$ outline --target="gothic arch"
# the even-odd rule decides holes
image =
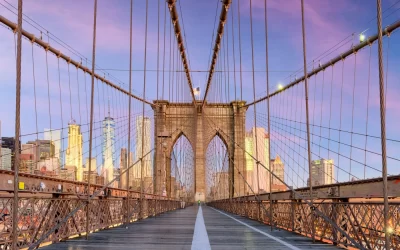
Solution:
[[[236,101],[229,103],[206,103],[203,108],[200,100],[195,107],[194,103],[173,103],[163,100],[156,100],[153,105],[155,125],[155,138],[156,142],[154,171],[155,175],[159,175],[169,167],[164,164],[164,154],[170,156],[174,146],[177,141],[181,136],[185,136],[188,140],[194,153],[194,177],[195,191],[194,200],[205,200],[206,183],[205,176],[205,152],[210,142],[217,136],[221,139],[226,146],[230,164],[229,169],[231,177],[234,183],[229,191],[230,196],[236,195],[245,195],[243,185],[239,183],[242,179],[241,174],[245,173],[245,160],[243,150],[245,146],[245,120],[246,108],[242,108],[245,102],[241,101]],[[153,176],[156,181],[154,187],[156,191],[162,182],[157,182],[163,176]],[[239,145],[236,147],[233,141]],[[231,162],[235,161],[235,167]]]
[[[218,137],[224,144],[228,153],[228,157],[231,154],[230,151],[232,147],[233,146],[229,145],[233,143],[229,143],[230,141],[224,134],[219,132],[219,131],[214,132],[216,133],[210,134],[212,135],[208,137],[206,142],[205,143],[205,150],[207,150],[210,144],[215,137]]]
[[[192,142],[189,138],[184,131],[181,130],[179,131],[173,135],[171,137],[171,142],[167,150],[167,155],[171,156],[174,147],[177,142],[182,136],[186,138],[188,140],[191,147],[193,151],[193,153],[195,148]]]

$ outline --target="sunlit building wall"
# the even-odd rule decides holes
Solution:
[[[82,151],[82,135],[80,129],[80,125],[77,125],[75,121],[73,120],[69,123],[68,132],[68,146],[66,152],[66,160],[65,165],[72,166],[74,166],[76,170],[75,172],[76,178],[74,178],[78,181],[82,181],[83,179],[83,174]]]
[[[334,161],[331,159],[321,159],[319,160],[315,160],[311,162],[312,186],[313,185],[314,186],[331,184],[334,183]]]
[[[143,177],[152,177],[151,160],[151,154],[147,154],[151,149],[151,144],[150,125],[151,125],[149,117],[145,117],[139,116],[136,119],[136,134],[135,132],[136,140],[136,151],[135,149],[136,156],[135,160],[139,160],[142,156],[142,144],[143,146],[143,155],[147,155],[143,157]],[[141,178],[141,167],[142,162],[138,162],[133,168],[134,174],[134,178]],[[143,143],[142,140],[142,132],[143,134]],[[144,131],[142,130],[144,125]]]
[[[105,182],[107,183],[111,182],[114,178],[114,169],[115,151],[114,146],[115,148],[115,123],[114,119],[110,117],[110,113],[109,116],[104,118],[103,123],[103,148],[102,150],[103,170],[102,170],[105,178]]]

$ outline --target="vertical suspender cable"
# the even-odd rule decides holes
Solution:
[[[258,147],[257,128],[257,117],[256,106],[255,104],[253,108],[254,112],[254,128],[253,133],[255,133],[254,137],[255,139],[255,147],[256,157],[257,163],[256,161],[257,171],[257,188],[256,193],[258,194],[260,189],[259,186],[259,178],[260,180],[259,171],[259,162]],[[252,0],[250,0],[250,29],[251,35],[250,33],[251,42],[252,62],[252,74],[253,94],[253,99],[255,102],[255,82],[254,63],[254,53],[253,34],[253,28],[252,9]]]
[[[231,98],[230,100],[230,72],[229,63],[230,65],[229,56],[229,31],[228,27],[226,33],[227,31],[226,42],[227,40],[226,46],[227,46],[226,50],[227,66],[227,72],[226,70],[228,78],[227,80],[228,82],[228,98],[227,102],[230,102]],[[228,20],[228,17],[227,18]]]
[[[145,104],[143,101],[142,106],[142,134],[141,138],[142,142],[141,149],[141,180],[140,191],[141,189],[140,196],[140,214],[139,218],[143,218],[143,171],[143,167],[144,145],[144,139],[145,125],[144,123],[145,119],[144,115],[145,111]],[[147,55],[147,38],[148,18],[148,0],[146,0],[146,7],[145,20],[146,18],[145,25],[145,35],[144,66],[144,72],[143,91],[143,97],[145,97],[146,93],[146,75]]]
[[[156,1],[158,2],[157,6],[158,10],[157,21],[157,30],[158,28],[157,37],[157,81],[156,79],[157,83],[157,101],[159,98],[159,47],[160,29],[160,1]]]
[[[234,72],[233,70],[234,76],[234,83],[235,99],[234,98],[235,102],[237,100],[236,91],[236,66],[235,49],[234,31],[234,13],[233,9],[234,5],[232,5],[232,13],[231,18],[232,26],[231,24],[232,30],[232,46],[233,62]],[[228,161],[229,163],[229,160]]]
[[[267,128],[268,134],[268,155],[269,177],[269,186],[270,214],[270,225],[271,231],[273,230],[273,226],[272,207],[272,201],[271,197],[272,189],[272,177],[271,170],[272,172],[271,159],[271,146],[270,139],[271,141],[270,130],[270,98],[268,98],[267,101],[267,116],[268,130]],[[269,96],[269,74],[268,47],[268,32],[267,11],[267,0],[264,0],[264,15],[265,35],[265,39],[266,61],[266,80],[267,96]]]
[[[128,100],[128,136],[127,157],[127,169],[128,167],[126,179],[127,179],[127,187],[126,185],[127,191],[127,213],[126,224],[128,224],[130,220],[129,215],[129,206],[130,208],[129,199],[129,191],[130,183],[129,185],[130,179],[129,177],[130,173],[130,160],[131,132],[131,99],[132,99],[129,95]],[[133,16],[133,0],[131,0],[130,3],[130,46],[129,67],[129,93],[131,93],[132,85],[132,30],[133,20],[132,22]],[[157,92],[157,98],[158,96],[158,90]],[[158,89],[158,84],[157,86],[157,91]]]
[[[241,47],[242,49],[241,42],[241,36],[240,13],[240,7],[239,0],[238,1],[238,29],[239,35],[238,33],[239,39],[239,56],[240,74],[240,98],[241,102],[243,99],[243,95],[242,78],[242,54]]]
[[[307,142],[308,160],[309,170],[310,190],[311,206],[312,220],[311,224],[312,228],[312,235],[313,243],[315,240],[314,216],[313,214],[314,212],[313,199],[312,183],[311,162],[311,158],[310,139],[309,118],[308,97],[308,78],[307,73],[306,54],[305,33],[304,12],[304,0],[301,0],[301,4],[302,24],[302,29],[303,51],[304,73],[305,95],[306,116],[307,134]]]
[[[88,180],[88,188],[87,192],[88,196],[86,211],[86,238],[88,241],[89,237],[89,220],[90,216],[89,212],[90,194],[91,165],[92,151],[93,129],[93,123],[94,101],[94,80],[95,66],[96,32],[96,28],[97,6],[97,0],[94,0],[94,14],[93,33],[93,37],[92,58],[92,74],[91,95],[91,106],[90,115],[89,146],[89,159]]]
[[[162,92],[161,97],[162,95],[162,100],[164,100],[164,92],[165,76],[165,46],[166,30],[166,4],[165,2],[164,13],[164,30],[163,47],[163,71],[162,88]]]
[[[16,72],[16,106],[15,125],[14,164],[14,194],[12,219],[12,227],[13,235],[12,248],[17,250],[18,240],[18,205],[19,201],[18,192],[18,186],[19,182],[18,177],[20,150],[19,152],[20,141],[19,143],[20,133],[20,108],[21,86],[21,67],[22,45],[22,0],[18,0],[18,16],[17,39],[17,49]]]
[[[383,59],[382,36],[382,19],[381,0],[377,0],[377,14],[378,36],[378,52],[379,74],[380,103],[381,130],[381,136],[382,158],[382,174],[383,182],[384,204],[384,220],[385,242],[385,249],[390,249],[390,234],[388,231],[389,223],[389,207],[388,202],[387,179],[387,169],[386,146],[386,116],[385,97],[384,80]]]

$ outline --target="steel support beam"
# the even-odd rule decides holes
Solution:
[[[355,46],[336,57],[324,64],[308,73],[307,72],[307,77],[309,78],[324,70],[328,67],[333,65],[338,62],[355,53],[361,49],[375,42],[378,38],[378,34],[375,34],[367,39],[363,42],[356,46]],[[243,106],[247,108],[248,107],[254,105],[267,99],[296,85],[305,80],[304,75],[302,77],[292,82],[285,86],[280,90],[278,90],[255,101]],[[382,31],[382,35],[385,36],[389,34],[400,27],[400,21],[398,21],[388,26]]]
[[[179,20],[178,13],[176,9],[176,0],[165,0],[167,1],[173,25],[177,43],[180,53],[182,62],[190,90],[193,100],[194,105],[197,106],[192,84],[189,67],[185,51],[184,42],[183,37],[182,39],[181,29],[179,24]]]
[[[220,20],[217,32],[214,49],[213,48],[213,53],[210,66],[208,78],[204,98],[202,103],[202,107],[204,107],[211,83],[217,60],[221,45],[219,44],[221,43],[224,30],[225,23],[227,18],[229,7],[231,3],[231,0],[223,0],[223,4],[220,16]]]
[[[92,76],[92,70],[84,66],[79,62],[73,60],[69,57],[53,47],[49,44],[40,39],[38,39],[32,34],[22,29],[22,36],[28,39],[32,42],[51,52],[58,57],[62,58],[67,62],[82,70]],[[127,95],[147,104],[154,106],[154,104],[142,98],[130,93],[130,92],[120,87],[108,80],[95,73],[94,72],[94,77],[99,80],[103,82],[111,87],[116,89],[122,92]],[[15,31],[17,29],[17,25],[4,17],[0,15],[0,22],[2,23],[11,29]]]

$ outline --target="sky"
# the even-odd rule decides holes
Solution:
[[[367,48],[357,53],[357,60],[352,56],[345,60],[344,71],[340,63],[309,80],[310,118],[320,134],[316,141],[327,131],[320,132],[318,125],[365,134],[367,110],[369,112],[368,125],[368,134],[380,137],[377,59],[376,43],[371,49],[371,58]],[[24,39],[22,57],[22,135],[38,132],[48,127],[57,128],[66,127],[68,119],[76,119],[81,124],[88,124],[88,95],[84,88],[90,88],[90,77],[72,67],[68,70],[68,66],[64,61],[60,62],[60,81],[58,81],[58,58],[49,53],[46,65],[46,54],[42,48],[33,45],[35,65],[35,78],[32,73],[32,44]],[[207,101],[231,101],[235,99],[234,84],[236,78],[236,99],[240,99],[240,90],[244,101],[253,101],[253,82],[256,97],[262,97],[266,94],[264,0],[252,0],[253,46],[251,42],[250,23],[250,0],[233,0],[225,27],[229,32],[224,34],[230,51],[235,46],[235,60],[231,51],[225,54],[231,71],[236,62],[236,74],[216,73]],[[358,36],[362,31],[368,36],[376,34],[376,0],[305,0],[306,54],[309,70],[349,49],[358,42]],[[46,41],[73,59],[79,61],[91,68],[93,29],[93,1],[24,0],[23,12],[29,19],[22,25],[25,30]],[[135,0],[133,10],[133,28],[132,93],[143,97],[143,82],[146,75],[146,94],[144,98],[151,101],[157,99],[157,89],[161,89],[163,77],[167,88],[171,77],[176,91],[175,95],[165,92],[164,99],[179,101],[191,101],[183,73],[170,76],[160,70],[157,76],[157,56],[159,56],[159,69],[162,69],[165,2],[160,0],[160,15],[158,15],[158,1],[149,0],[146,58],[147,73],[143,74],[145,53],[146,0]],[[270,91],[276,90],[279,83],[285,85],[303,75],[303,60],[300,0],[268,0],[268,50]],[[129,1],[113,1],[99,0],[97,13],[96,72],[125,89],[129,87],[129,22],[130,8]],[[177,7],[181,26],[184,30],[185,44],[193,85],[201,88],[201,95],[204,95],[211,49],[214,45],[213,33],[220,13],[221,2],[216,0],[177,0]],[[15,91],[15,57],[14,34],[8,29],[0,25],[0,107],[8,107],[0,109],[1,131],[3,136],[14,135]],[[388,50],[388,39],[384,39],[384,60],[387,73],[387,137],[393,141],[388,142],[388,155],[395,158],[400,147],[396,141],[399,137],[400,83],[398,67],[400,59],[399,32],[394,32],[391,36]],[[305,133],[294,133],[296,124],[288,120],[305,121],[303,117],[293,111],[304,102],[304,93],[301,89],[295,88],[275,98],[271,98],[271,114],[284,120],[274,120],[276,144],[272,154],[285,154],[279,147],[284,141],[288,141],[285,151],[296,151],[289,145]],[[106,87],[97,91],[95,121],[101,121],[110,107],[112,116],[123,120],[127,111],[128,99],[111,88]],[[400,0],[382,0],[384,28],[400,19]],[[18,21],[13,6],[17,6],[17,0],[0,0],[0,15],[14,22]],[[364,163],[365,138],[355,136],[348,144],[361,145],[364,151],[351,152],[352,157]],[[238,9],[240,9],[242,72],[242,88],[240,89],[238,25]],[[169,71],[169,14],[167,9],[165,71]],[[222,77],[230,81],[229,97],[218,92],[217,86],[222,86]],[[379,140],[371,139],[367,147],[372,151],[380,153]],[[247,130],[254,125],[253,107],[247,111]],[[398,174],[398,160],[389,160],[389,173]],[[369,152],[371,165],[380,168],[380,159]],[[320,86],[324,79],[334,79],[325,83],[334,85],[334,92]],[[142,107],[140,102],[133,101],[133,113],[141,114]],[[266,114],[266,105],[264,101],[256,107],[258,112]],[[322,142],[314,144],[316,153],[322,145],[327,149],[329,143]],[[266,120],[260,115],[256,125],[266,127]],[[352,133],[341,134],[342,143],[346,143]],[[126,134],[126,128],[121,125],[118,132],[121,137]],[[368,79],[371,85],[370,96],[367,103]],[[33,79],[37,85],[36,99],[33,92]],[[354,175],[363,177],[362,166]],[[295,164],[288,154],[286,164]],[[351,153],[342,147],[340,155]],[[319,56],[336,45],[336,47],[324,56]],[[369,177],[379,176],[380,172],[372,172]],[[151,108],[147,105],[145,114],[151,114]],[[254,69],[252,65],[252,46],[254,50]],[[333,140],[339,139],[339,134],[331,135]],[[235,39],[226,38],[227,34],[232,37],[232,27]],[[369,78],[369,59],[372,69]],[[327,157],[327,153],[313,155]],[[54,37],[60,39],[64,44],[58,43]],[[180,77],[174,84],[173,77]],[[256,70],[253,81],[252,69]],[[33,108],[36,100],[37,112]],[[97,131],[100,138],[100,126]],[[331,94],[333,99],[326,99]],[[38,128],[34,125],[37,119]],[[49,38],[46,30],[51,33]]]

